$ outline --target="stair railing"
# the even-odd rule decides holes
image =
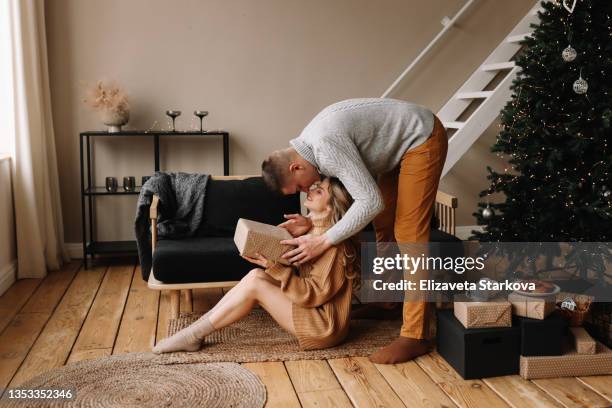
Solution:
[[[444,27],[419,54],[404,70],[381,96],[383,98],[387,97],[392,93],[408,74],[420,61],[436,44],[454,24],[475,1],[476,0],[468,0],[451,20],[444,19],[443,21]]]

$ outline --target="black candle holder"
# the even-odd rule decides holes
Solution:
[[[117,184],[117,179],[114,177],[106,177],[105,181],[106,189],[109,192],[116,192],[118,183]]]
[[[136,180],[134,176],[127,176],[123,178],[123,185],[124,191],[128,192],[132,192],[135,191],[136,185]]]

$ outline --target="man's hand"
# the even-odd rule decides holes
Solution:
[[[299,214],[285,214],[284,218],[288,220],[284,222],[279,225],[279,226],[286,229],[293,237],[301,236],[307,233],[312,227],[312,221],[310,218],[303,216]]]
[[[293,245],[298,247],[285,253],[282,257],[289,260],[293,264],[299,265],[311,260],[319,256],[329,248],[333,246],[324,235],[315,236],[308,234],[293,239],[281,241],[281,244]]]
[[[269,267],[270,266],[270,262],[262,255],[258,253],[254,255],[256,256],[255,257],[251,257],[244,255],[242,255],[243,258],[250,262],[258,265],[265,269]]]

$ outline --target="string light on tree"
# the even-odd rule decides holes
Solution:
[[[501,112],[500,131],[491,152],[509,164],[496,171],[488,168],[489,187],[480,193],[481,201],[474,214],[483,231],[474,233],[474,238],[484,241],[507,241],[612,242],[612,167],[609,137],[612,131],[612,110],[610,106],[612,83],[612,11],[609,0],[558,0],[556,4],[552,1],[543,1],[538,15],[541,22],[523,42],[523,50],[514,60],[520,69],[512,86],[513,97]],[[494,192],[496,200],[489,200]]]

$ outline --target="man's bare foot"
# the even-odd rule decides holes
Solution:
[[[385,320],[392,320],[399,319],[402,315],[402,303],[369,303],[367,304],[363,304],[353,308],[350,317],[352,319],[362,319]]]
[[[369,356],[369,360],[374,363],[381,364],[394,364],[409,361],[421,355],[428,353],[431,345],[429,340],[408,338],[400,336],[391,343]]]

